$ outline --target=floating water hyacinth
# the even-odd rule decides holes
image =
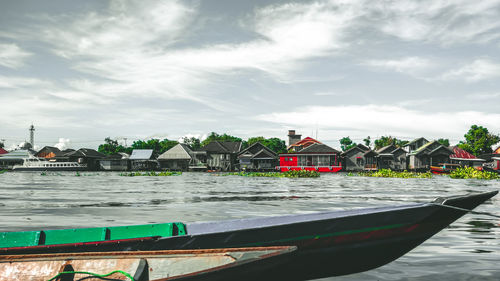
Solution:
[[[404,171],[401,172],[393,171],[390,169],[380,169],[380,170],[373,172],[361,172],[356,174],[350,173],[346,174],[349,176],[355,176],[376,177],[397,178],[432,178],[432,173],[430,172],[421,173]]]
[[[483,179],[487,180],[500,179],[500,175],[496,173],[492,172],[484,171],[477,170],[472,167],[460,167],[456,169],[457,170],[451,172],[450,177],[456,179]]]
[[[120,176],[131,176],[129,177],[136,176],[173,176],[180,175],[183,173],[181,172],[172,172],[168,171],[162,172],[157,172],[152,171],[148,172],[136,172],[124,173],[120,173]]]

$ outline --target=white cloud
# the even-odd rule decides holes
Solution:
[[[64,150],[70,148],[71,141],[69,140],[71,139],[64,138],[59,138],[58,144],[57,142],[54,146],[54,147],[59,148],[57,149]]]
[[[470,99],[481,100],[493,100],[500,99],[500,92],[496,93],[476,93],[465,96]]]
[[[15,69],[19,68],[25,64],[25,60],[32,55],[32,54],[19,48],[16,44],[0,44],[0,65],[6,67]]]
[[[428,59],[419,57],[406,57],[401,59],[377,60],[369,60],[364,63],[365,65],[383,68],[389,70],[407,74],[414,76],[424,74],[435,65]]]
[[[477,59],[469,64],[463,66],[455,70],[448,71],[441,76],[441,80],[464,80],[467,82],[476,82],[489,79],[496,78],[500,77],[500,64],[495,63],[489,60],[483,59]]]
[[[497,20],[500,16],[500,1],[496,0],[488,0],[477,2],[473,2],[465,0],[450,1],[444,0],[429,0],[421,1],[403,0],[401,1],[391,2],[383,1],[372,5],[372,17],[380,16],[380,29],[385,33],[407,41],[413,41],[436,42],[446,45],[469,42],[470,43],[485,43],[499,38],[498,28],[500,27],[500,21]]]
[[[352,105],[348,106],[310,106],[288,112],[278,112],[257,116],[258,120],[271,122],[294,128],[301,128],[306,132],[319,126],[322,137],[337,139],[346,135],[362,137],[369,135],[373,136],[385,135],[419,137],[423,136],[433,138],[446,137],[461,139],[463,132],[467,131],[471,125],[478,122],[487,127],[493,132],[500,132],[500,113],[492,114],[473,111],[459,112],[427,112],[412,110],[402,107],[378,105]]]
[[[22,77],[16,77],[6,76],[0,75],[0,89],[5,88],[9,89],[24,88],[36,88],[45,87],[50,85],[52,84],[48,81],[41,80],[36,78]]]

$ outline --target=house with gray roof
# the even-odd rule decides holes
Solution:
[[[205,151],[207,156],[207,167],[209,170],[230,171],[235,170],[238,165],[237,158],[238,153],[241,151],[242,146],[242,142],[213,141],[208,144],[200,149],[198,151]]]
[[[237,157],[239,161],[239,169],[249,171],[274,171],[279,161],[276,153],[270,149],[259,142],[257,142],[240,152],[239,152]]]
[[[441,144],[435,140],[425,144],[416,150],[413,151],[408,154],[408,169],[410,170],[425,171],[430,169],[430,166],[436,166],[440,164],[446,163],[450,163],[450,155],[454,153],[452,149]]]
[[[409,153],[416,150],[425,144],[429,142],[428,140],[423,137],[422,137],[415,139],[404,145],[403,148]]]
[[[362,144],[357,144],[357,145],[341,153],[342,161],[342,165],[345,171],[361,171],[365,170],[365,166],[367,163],[365,156],[366,153],[372,149]]]
[[[188,145],[181,143],[178,144],[162,154],[158,158],[158,160],[162,169],[170,170],[183,171],[203,171],[207,169],[206,158],[206,151],[195,151],[191,149]]]
[[[403,149],[392,144],[390,144],[375,151],[377,154],[377,161],[378,169],[404,170],[406,169],[406,160],[407,152]]]
[[[131,154],[129,158],[131,169],[131,170],[138,171],[142,170],[143,171],[148,171],[157,170],[161,167],[160,166],[157,160],[154,158],[153,149],[134,149]]]

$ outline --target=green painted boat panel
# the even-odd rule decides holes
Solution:
[[[44,230],[45,236],[45,245],[63,244],[72,243],[91,242],[100,241],[104,241],[106,237],[106,228],[82,228],[80,229],[72,229],[50,230]]]
[[[178,222],[174,223],[174,224],[177,228],[177,236],[187,235],[185,234],[187,234],[185,226],[185,224]]]
[[[35,246],[39,244],[40,235],[41,231],[27,231],[23,232],[0,232],[0,247],[14,247],[31,246]]]
[[[184,224],[179,222],[171,223],[153,224],[111,227],[89,228],[50,230],[19,232],[0,232],[0,248],[36,246],[39,245],[49,245],[103,241],[157,236],[166,237],[186,235],[186,228]]]
[[[109,227],[110,235],[109,240],[127,239],[145,237],[159,236],[166,237],[173,236],[173,223],[165,223],[161,224],[157,224],[139,225],[127,226]]]

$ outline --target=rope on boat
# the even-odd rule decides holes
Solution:
[[[452,209],[468,212],[472,214],[477,214],[491,216],[491,217],[500,218],[500,216],[487,212],[482,212],[474,211],[469,209],[463,208],[458,207],[444,204],[434,203],[430,203],[433,205],[441,206],[442,207],[446,207]]]
[[[100,278],[104,278],[116,273],[119,273],[125,276],[131,280],[131,281],[135,281],[135,279],[128,273],[121,270],[116,270],[109,273],[101,275],[96,273],[80,271],[65,271],[61,272],[55,276],[48,280],[48,281],[52,281],[56,279],[60,276],[64,274],[85,274],[93,276]]]

